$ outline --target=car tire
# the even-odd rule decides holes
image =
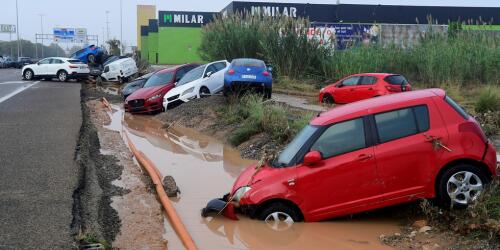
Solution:
[[[295,222],[301,221],[301,217],[299,213],[294,208],[287,205],[281,202],[273,202],[262,209],[260,213],[258,214],[257,218],[266,222],[273,230],[278,231],[282,231],[287,229]]]
[[[199,94],[200,98],[208,97],[210,95],[210,91],[207,87],[203,86],[202,86],[199,91]]]
[[[29,81],[34,80],[35,76],[33,71],[30,69],[28,69],[24,71],[23,76],[24,79]]]
[[[323,104],[332,105],[334,104],[334,98],[329,94],[325,94],[322,99],[322,102]]]
[[[445,208],[457,208],[461,209],[465,208],[476,200],[490,181],[490,179],[487,174],[485,174],[483,170],[476,166],[468,164],[458,164],[444,171],[438,181],[436,186],[437,190],[436,198],[439,205]]]
[[[88,63],[95,64],[96,60],[96,59],[95,55],[91,54],[87,56],[87,59]]]
[[[68,73],[64,70],[60,70],[59,72],[58,70],[57,77],[60,82],[64,82],[68,81]]]

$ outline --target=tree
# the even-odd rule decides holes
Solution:
[[[120,56],[121,54],[121,49],[120,51],[121,43],[118,39],[111,39],[105,42],[109,45],[109,52],[111,55]]]

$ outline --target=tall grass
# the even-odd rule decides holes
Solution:
[[[413,82],[423,82],[429,85],[440,85],[444,83],[465,84],[500,84],[500,37],[493,32],[470,30],[463,30],[455,32],[451,36],[429,32],[421,37],[421,42],[409,49],[404,49],[396,46],[366,45],[361,45],[345,50],[334,50],[333,47],[323,46],[316,40],[307,40],[306,30],[311,26],[307,19],[294,19],[287,17],[263,17],[237,14],[224,18],[217,18],[203,29],[202,42],[199,53],[206,60],[215,60],[225,58],[230,60],[239,57],[253,57],[262,59],[274,65],[279,77],[286,77],[290,79],[314,79],[320,81],[329,79],[335,80],[351,74],[365,72],[390,72],[404,74]]]

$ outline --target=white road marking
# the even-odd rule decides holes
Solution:
[[[29,83],[29,81],[8,81],[6,82],[0,82],[0,85],[7,84],[16,84]]]
[[[7,95],[0,98],[0,103],[1,103],[20,93],[25,90],[39,83],[41,81],[37,81],[32,84],[26,85],[18,89],[17,89],[11,93]]]

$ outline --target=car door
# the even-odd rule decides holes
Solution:
[[[220,61],[222,62],[218,62],[214,63],[214,66],[217,70],[210,79],[212,83],[211,93],[216,93],[220,91],[222,91],[224,84],[224,79],[225,69],[226,69],[228,65],[225,61]]]
[[[55,76],[60,69],[63,69],[63,65],[64,63],[61,59],[53,58],[50,60],[50,64],[48,64],[47,69],[46,75],[51,75]],[[71,72],[68,72],[68,74],[71,74]]]
[[[371,98],[377,95],[377,90],[374,85],[376,84],[378,80],[376,77],[372,76],[362,76],[355,89],[352,95],[353,101],[356,101]]]
[[[339,84],[338,84],[336,89],[335,90],[333,95],[334,95],[335,102],[340,103],[347,103],[352,102],[353,98],[352,97],[352,93],[355,89],[361,77],[357,76],[353,76],[345,79]]]
[[[210,91],[210,93],[214,93],[214,91],[218,89],[217,82],[217,68],[215,67],[215,63],[212,63],[207,66],[204,73],[202,83],[201,85],[204,86],[208,87]]]
[[[439,114],[430,112],[429,105],[434,105],[431,101],[430,103],[375,114],[373,118],[378,136],[378,143],[374,148],[376,158],[381,180],[383,181],[383,194],[382,198],[387,201],[392,201],[396,202],[399,199],[407,200],[412,197],[417,198],[428,189],[432,191],[434,187],[432,177],[437,161],[445,151],[440,148],[435,148],[430,137],[442,138],[443,142],[446,142],[447,134],[446,129]]]
[[[38,62],[36,67],[33,67],[34,74],[37,75],[47,75],[48,73],[48,67],[50,66],[51,58],[45,58],[47,59],[43,59]]]
[[[297,167],[297,181],[296,186],[303,199],[303,208],[319,219],[331,217],[353,207],[363,206],[380,201],[379,197],[382,190],[377,171],[373,147],[365,130],[366,118],[359,118],[334,124],[326,129],[311,146],[310,151],[319,151],[324,159],[317,164],[310,166],[304,165]]]

